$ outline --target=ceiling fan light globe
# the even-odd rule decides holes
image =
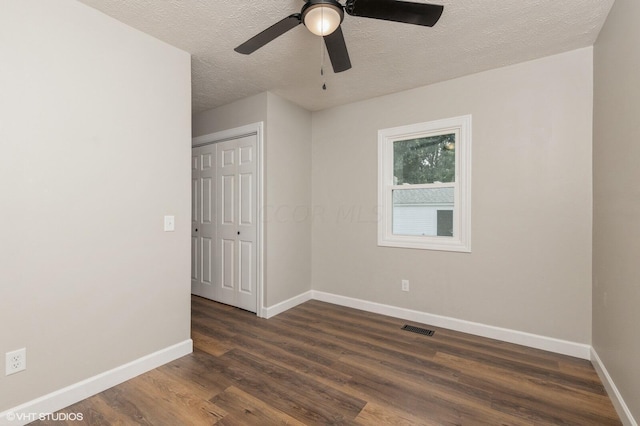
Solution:
[[[304,15],[304,25],[314,34],[320,36],[326,36],[334,32],[339,26],[342,20],[342,14],[334,6],[326,5],[319,5],[316,7],[309,8]]]

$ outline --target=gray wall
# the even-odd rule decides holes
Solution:
[[[28,370],[11,376],[0,375],[0,412],[178,343],[190,339],[189,259],[190,55],[128,27],[74,0],[50,1],[0,1],[0,204],[0,354],[26,346]],[[164,214],[176,215],[176,232],[166,233],[162,230]]]
[[[639,261],[640,249],[640,79],[640,52],[638,45],[640,30],[637,19],[640,15],[640,2],[633,0],[616,0],[595,46],[594,55],[594,169],[593,302],[593,345],[636,420],[640,419],[640,370],[637,365],[640,355],[640,339],[637,334],[640,321],[640,265]]]
[[[312,205],[323,214],[314,216],[312,239],[312,286],[315,290],[587,344],[591,341],[591,197],[592,84],[592,47],[580,50],[314,113],[312,133]],[[380,129],[463,115],[473,114],[472,197],[472,254],[377,247],[377,133]],[[401,292],[400,280],[410,279],[411,292]]]
[[[193,115],[192,122],[192,133],[194,138],[198,136],[214,133],[239,127],[259,122],[266,122],[267,116],[267,93],[265,92],[260,94],[239,100],[235,102],[210,110]]]
[[[265,160],[266,179],[265,183],[266,259],[266,306],[271,306],[305,292],[311,290],[311,113],[294,104],[268,92],[268,107],[266,156]]]
[[[310,213],[311,191],[311,113],[271,93],[266,92],[193,116],[193,137],[230,129],[260,121],[264,122],[264,204],[265,236],[264,281],[265,293],[264,306],[269,307],[310,290],[311,280],[311,217]]]

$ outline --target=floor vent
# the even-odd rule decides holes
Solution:
[[[408,325],[404,325],[402,328],[404,330],[424,335],[429,336],[433,336],[435,332],[435,331],[418,327]]]

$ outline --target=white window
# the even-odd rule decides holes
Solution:
[[[383,246],[470,252],[471,148],[471,115],[381,130],[378,134],[379,162],[378,171],[379,179],[378,184],[379,204],[381,208],[381,219],[378,226],[378,245]]]

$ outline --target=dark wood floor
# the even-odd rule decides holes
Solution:
[[[401,330],[406,321],[314,301],[307,302],[267,321],[245,311],[195,297],[192,303],[192,335],[195,345],[194,353],[131,380],[63,410],[67,413],[83,413],[84,422],[73,421],[69,425],[262,425],[281,424],[438,425],[621,425],[608,397],[591,364],[587,361],[434,327],[435,335],[430,337]]]

